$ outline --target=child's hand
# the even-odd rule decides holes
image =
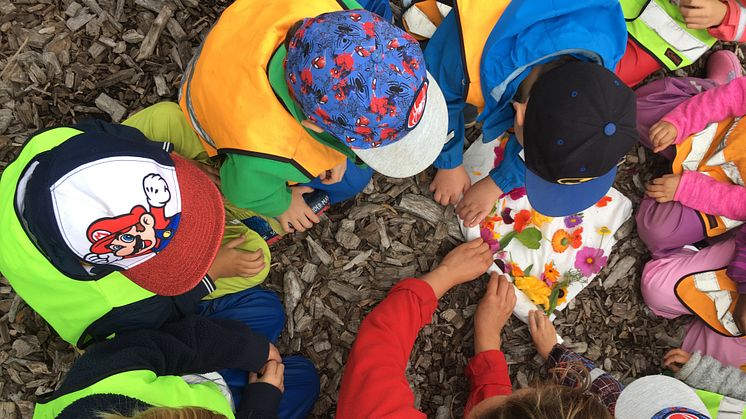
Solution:
[[[287,233],[297,231],[303,232],[313,227],[314,224],[320,222],[320,219],[306,203],[303,198],[303,194],[309,193],[314,191],[314,189],[306,186],[295,186],[290,188],[292,193],[291,203],[288,209],[278,217],[282,227]]]
[[[667,174],[660,178],[654,179],[651,183],[646,186],[646,194],[660,203],[668,202],[673,200],[677,189],[681,179],[681,175]]]
[[[270,359],[265,365],[261,373],[261,378],[256,373],[252,372],[249,373],[248,382],[251,383],[261,382],[270,384],[276,387],[282,392],[284,392],[284,364]]]
[[[537,351],[542,358],[546,360],[555,344],[557,343],[557,335],[556,330],[549,318],[542,311],[536,310],[529,311],[529,325],[531,336]]]
[[[341,181],[346,171],[347,164],[347,160],[343,161],[343,162],[322,174],[320,177],[322,184],[335,184]]]
[[[653,152],[657,153],[665,149],[673,144],[678,134],[677,129],[673,124],[665,121],[659,121],[650,128],[649,136],[653,147]]]
[[[463,220],[465,227],[473,227],[480,223],[491,211],[502,192],[492,179],[488,176],[474,184],[465,194],[463,198],[456,207],[457,214]]]
[[[212,279],[236,277],[238,276],[248,278],[257,274],[263,270],[265,266],[263,254],[261,249],[252,252],[235,248],[246,241],[246,237],[242,235],[221,246],[214,261],[213,262],[208,273]]]
[[[485,351],[492,350],[499,350],[501,346],[501,331],[508,320],[516,304],[516,297],[514,288],[505,275],[499,275],[495,273],[491,273],[486,292],[480,301],[477,308],[475,316],[474,325],[475,330],[474,334],[475,354]]]
[[[663,366],[670,369],[674,372],[678,372],[684,364],[688,362],[691,356],[691,354],[681,349],[673,349],[664,355],[663,362]]]
[[[725,3],[719,0],[680,0],[679,7],[686,24],[689,29],[705,29],[721,25],[727,13],[728,7]]]
[[[466,243],[460,245],[447,254],[440,264],[432,271],[422,276],[421,279],[429,284],[432,288],[437,298],[439,298],[443,295],[451,288],[462,283],[470,281],[485,273],[493,261],[492,253],[489,247],[481,238],[477,238]]]
[[[434,193],[434,200],[442,205],[456,204],[471,186],[471,181],[463,166],[459,166],[452,169],[438,169],[434,178],[430,185],[429,190]]]
[[[461,244],[448,253],[436,269],[452,280],[455,285],[470,281],[485,273],[494,260],[488,244],[484,243],[481,237],[462,244]]]

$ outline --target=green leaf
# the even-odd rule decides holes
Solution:
[[[559,297],[559,293],[561,288],[559,286],[555,286],[552,290],[552,293],[550,294],[549,301],[549,306],[546,310],[546,314],[549,315],[553,312],[557,305],[557,302]]]
[[[530,227],[525,229],[519,233],[516,234],[515,237],[517,239],[527,248],[535,250],[540,248],[540,242],[542,235],[540,231],[534,227]]]
[[[533,264],[531,265],[530,265],[524,270],[524,274],[526,277],[530,276],[530,273],[533,268]]]
[[[499,249],[501,250],[505,249],[512,240],[516,235],[517,234],[515,231],[511,231],[504,236],[499,240]]]

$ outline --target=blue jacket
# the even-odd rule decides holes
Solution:
[[[514,111],[510,102],[520,84],[535,65],[544,63],[562,55],[571,55],[581,60],[596,62],[613,71],[626,50],[627,30],[619,0],[512,0],[491,32],[483,50],[480,68],[481,84],[486,106],[477,119],[483,123],[483,141],[492,141],[513,125]],[[425,51],[425,58],[428,69],[440,86],[447,102],[449,115],[449,135],[453,137],[444,147],[434,166],[438,168],[453,168],[462,164],[464,140],[465,77],[461,42],[454,13],[450,13],[436,30]],[[489,173],[491,177],[504,193],[524,184],[525,166],[518,154],[522,148],[513,136],[507,146],[503,163]]]

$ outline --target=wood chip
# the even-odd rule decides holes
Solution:
[[[114,122],[118,122],[122,120],[127,111],[127,110],[121,103],[114,99],[104,93],[102,93],[96,98],[95,102],[96,106],[110,116]]]
[[[150,57],[155,50],[158,41],[162,32],[173,13],[175,8],[171,3],[165,3],[161,8],[149,31],[148,32],[142,42],[139,54],[136,59],[136,61],[142,61]]]

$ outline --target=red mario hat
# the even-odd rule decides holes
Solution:
[[[170,153],[171,145],[150,142],[139,131],[132,129],[131,136],[111,138],[113,133],[91,132],[83,133],[38,156],[23,177],[18,193],[23,203],[25,220],[40,249],[55,267],[70,278],[94,281],[117,270],[144,289],[160,295],[169,296],[182,294],[191,290],[203,280],[215,258],[222,240],[224,223],[221,193],[201,170],[180,156]]]

